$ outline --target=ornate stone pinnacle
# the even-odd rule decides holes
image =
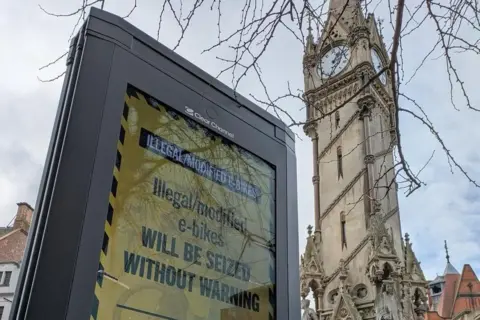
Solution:
[[[308,26],[307,31],[308,29],[308,35],[311,36],[312,36],[312,29],[313,31],[311,24],[312,20],[311,22],[312,18],[311,20],[311,11],[309,11],[308,14]]]
[[[407,232],[405,235],[405,242],[408,243],[409,243],[410,240],[409,235]]]
[[[307,228],[308,235],[311,236],[312,235],[312,231],[313,227],[312,225],[308,225]]]
[[[348,268],[345,263],[344,259],[340,259],[339,276],[340,281],[344,281],[347,277],[348,275]]]

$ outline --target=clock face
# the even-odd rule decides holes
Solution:
[[[318,65],[317,70],[318,75],[322,78],[327,78],[332,77],[340,73],[347,65],[349,61],[350,57],[350,51],[348,47],[349,46],[341,45],[333,48],[326,53],[321,59]]]
[[[376,50],[372,48],[371,51],[371,55],[372,61],[374,68],[377,73],[379,72],[384,68],[383,63],[381,59]],[[381,83],[385,85],[386,83],[387,78],[386,75],[386,71],[379,76]]]

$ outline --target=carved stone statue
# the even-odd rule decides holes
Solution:
[[[387,237],[385,234],[381,239],[380,248],[381,252],[386,254],[389,253],[390,253],[390,247],[388,243]]]
[[[317,314],[316,313],[313,309],[309,307],[310,303],[310,300],[304,299],[302,299],[301,303],[301,307],[304,311],[302,315],[302,320],[318,320]]]
[[[393,284],[389,282],[388,282],[384,284],[384,290],[387,295],[392,295],[394,292]]]
[[[393,320],[392,314],[391,313],[387,306],[385,309],[385,313],[381,316],[381,320]]]

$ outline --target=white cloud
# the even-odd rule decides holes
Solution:
[[[49,140],[62,81],[46,84],[40,83],[35,77],[49,78],[64,70],[64,62],[39,73],[38,68],[59,56],[68,49],[68,38],[77,18],[53,18],[41,12],[35,0],[9,2],[0,12],[0,36],[3,48],[0,54],[0,93],[3,98],[0,107],[2,123],[0,127],[0,191],[2,195],[0,202],[0,223],[7,224],[15,214],[15,202],[27,200],[33,204]],[[442,240],[448,239],[453,263],[460,269],[464,263],[471,263],[480,275],[480,244],[476,235],[480,233],[479,204],[479,189],[473,188],[457,170],[454,176],[450,174],[443,152],[435,142],[428,130],[404,114],[401,118],[402,137],[409,163],[418,170],[430,156],[433,149],[437,150],[432,162],[422,175],[428,185],[409,198],[400,197],[403,230],[410,233],[418,256],[428,277],[442,272],[445,264]],[[479,114],[466,111],[456,112],[449,104],[448,84],[445,80],[445,63],[441,59],[429,60],[417,76],[404,90],[423,105],[455,156],[474,178],[480,181],[477,166],[480,156],[476,143],[480,137],[480,131],[475,128],[480,119]],[[294,89],[303,87],[302,62],[302,48],[287,31],[276,35],[261,63],[264,79],[273,95],[285,92],[288,80]],[[215,57],[219,52],[200,54],[202,50],[216,41],[216,17],[214,11],[205,19],[197,17],[178,52],[214,76],[223,66]],[[305,244],[306,224],[313,224],[312,151],[311,142],[304,135],[301,128],[294,128],[295,132],[304,140],[297,139],[297,154],[300,238],[302,251]],[[408,78],[435,41],[435,37],[420,32],[403,40],[404,66]],[[152,36],[156,37],[160,4],[154,1],[142,1],[129,20]],[[479,105],[480,95],[474,87],[476,75],[470,70],[480,70],[480,63],[476,57],[465,55],[457,59],[458,68],[469,84],[472,94],[472,103]],[[179,33],[172,19],[167,18],[161,36],[161,41],[169,47],[174,45]],[[47,10],[63,13],[76,9],[75,2],[44,0],[40,2]],[[106,9],[123,16],[129,11],[133,1],[106,1]],[[240,92],[261,95],[262,91],[258,83],[252,80],[243,82]],[[229,22],[238,20],[238,13],[224,12],[223,20],[226,27],[237,27]],[[305,118],[299,104],[293,102],[285,105],[299,119]],[[229,74],[222,79],[229,85]]]

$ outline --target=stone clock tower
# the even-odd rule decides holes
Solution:
[[[300,266],[301,294],[304,299],[312,290],[318,317],[323,320],[347,320],[376,319],[381,320],[422,319],[426,308],[426,280],[414,254],[407,234],[402,239],[394,165],[395,131],[394,102],[391,89],[390,75],[386,72],[374,79],[375,74],[389,64],[387,51],[377,28],[373,15],[364,16],[358,0],[331,0],[328,19],[321,34],[315,41],[310,28],[304,59],[305,98],[307,102],[307,123],[303,129],[313,142],[315,227],[309,226],[307,244]]]

